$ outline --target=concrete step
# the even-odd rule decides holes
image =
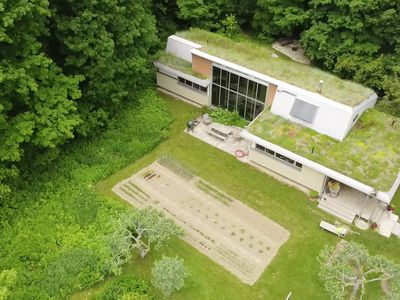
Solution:
[[[353,211],[349,209],[338,204],[331,200],[325,200],[322,198],[319,203],[318,207],[328,213],[333,215],[346,222],[351,223],[352,223],[356,215],[357,214]]]

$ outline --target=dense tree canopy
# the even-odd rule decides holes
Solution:
[[[133,101],[139,89],[145,85],[150,63],[149,54],[157,42],[155,20],[150,9],[150,2],[146,0],[132,1],[115,0],[98,1],[64,0],[52,2],[56,12],[54,18],[54,35],[59,51],[54,54],[60,60],[64,62],[64,70],[69,74],[81,74],[85,75],[85,81],[81,84],[82,94],[82,100],[78,102],[78,109],[83,122],[79,129],[79,133],[86,134],[94,127],[105,124],[111,113],[114,113],[119,104],[123,101]]]
[[[111,1],[45,0],[41,1],[33,0],[16,1],[12,0],[0,0],[0,80],[1,84],[0,97],[0,169],[5,170],[0,172],[0,197],[4,198],[9,192],[7,181],[11,174],[6,169],[22,159],[26,153],[35,154],[50,149],[55,150],[78,133],[87,135],[95,128],[105,125],[124,101],[133,101],[140,90],[152,81],[147,79],[151,69],[151,59],[157,40],[155,23],[150,0],[130,1]]]
[[[284,35],[285,36],[293,36],[300,33],[308,21],[309,17],[307,11],[307,0],[286,0],[282,1],[278,0],[257,0],[257,7],[254,14],[253,26],[259,33],[260,38],[268,40],[275,37]]]
[[[299,37],[308,57],[314,63],[345,78],[354,80],[373,88],[379,95],[383,96],[382,109],[399,116],[398,102],[400,101],[394,87],[397,83],[396,79],[399,75],[400,55],[400,22],[400,2],[387,0],[297,0],[278,1],[274,0],[258,0],[253,22],[254,28],[262,39],[273,40],[279,37]]]

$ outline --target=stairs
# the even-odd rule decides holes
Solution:
[[[338,204],[333,200],[322,197],[319,203],[318,207],[328,213],[333,215],[342,220],[349,223],[352,223],[357,213],[352,210],[342,206]]]

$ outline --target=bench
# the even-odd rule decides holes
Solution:
[[[348,228],[336,226],[327,222],[323,221],[321,221],[320,224],[321,229],[323,229],[334,234],[338,235],[338,236],[343,238],[344,237],[348,234],[349,230]]]

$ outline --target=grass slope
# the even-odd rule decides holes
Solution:
[[[254,286],[245,285],[224,269],[181,240],[175,240],[161,251],[154,251],[142,261],[135,260],[124,268],[124,274],[135,274],[150,279],[150,269],[152,262],[163,254],[182,257],[192,274],[183,290],[172,295],[170,299],[212,300],[217,299],[284,299],[291,290],[293,294],[293,299],[329,299],[318,276],[319,266],[316,257],[324,246],[333,245],[340,240],[336,237],[319,229],[318,224],[321,219],[333,221],[333,219],[316,208],[317,204],[308,200],[305,194],[280,182],[237,160],[233,157],[183,132],[187,120],[197,117],[201,110],[166,96],[168,106],[176,119],[170,131],[170,138],[142,158],[116,173],[96,186],[97,190],[109,200],[123,203],[126,207],[130,206],[113,193],[110,189],[118,182],[141,169],[163,155],[169,155],[200,176],[280,224],[291,232],[291,238],[281,249],[277,256]],[[400,263],[398,252],[400,240],[396,238],[386,239],[373,232],[366,231],[359,234],[352,234],[347,238],[367,245],[371,253],[384,255]],[[75,295],[72,299],[79,300],[92,298],[100,293],[104,287],[103,283],[94,288]],[[379,287],[376,287],[364,299],[374,299],[380,294]],[[119,277],[109,277],[106,282],[114,281]]]

